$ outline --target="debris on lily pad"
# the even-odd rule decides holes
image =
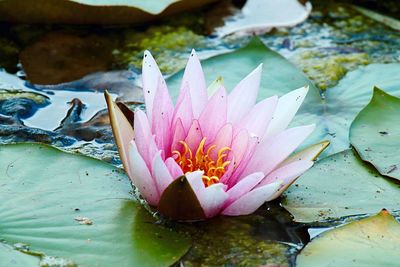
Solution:
[[[79,223],[79,224],[86,225],[91,225],[93,224],[92,220],[91,220],[88,218],[82,216],[78,216],[73,219]]]

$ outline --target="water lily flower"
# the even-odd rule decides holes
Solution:
[[[315,125],[300,126],[286,129],[306,96],[309,87],[302,87],[281,97],[273,96],[256,103],[257,95],[260,87],[262,64],[246,77],[228,94],[222,83],[214,82],[208,91],[199,58],[193,50],[190,56],[183,77],[180,94],[174,106],[165,81],[157,65],[149,51],[144,52],[142,76],[146,113],[138,108],[134,113],[134,120],[129,120],[106,92],[106,98],[114,135],[124,169],[145,200],[163,214],[173,219],[190,220],[210,218],[219,214],[231,216],[251,214],[264,203],[278,197],[302,174],[313,165],[313,161],[329,143],[323,142],[309,147],[293,155],[294,150],[314,131]]]

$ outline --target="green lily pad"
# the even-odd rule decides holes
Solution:
[[[359,112],[368,102],[372,94],[373,87],[377,86],[396,95],[400,95],[400,80],[397,75],[400,71],[400,64],[396,63],[390,64],[372,64],[348,73],[335,87],[323,92],[318,90],[306,76],[290,62],[280,55],[266,47],[259,39],[254,37],[247,46],[232,52],[207,59],[202,61],[203,68],[208,85],[218,76],[222,76],[225,85],[228,90],[232,90],[237,83],[259,65],[263,62],[263,71],[260,91],[258,101],[274,94],[280,96],[290,91],[306,85],[310,88],[306,99],[292,123],[293,126],[315,123],[317,128],[304,144],[304,147],[325,140],[329,140],[331,144],[329,148],[324,151],[323,156],[339,152],[349,148],[349,132],[350,124]],[[182,70],[168,79],[168,84],[173,98],[177,97],[183,72]]]
[[[370,103],[361,111],[353,122],[350,129],[350,139],[351,143],[355,148],[362,159],[372,164],[382,174],[400,180],[400,156],[398,149],[400,146],[400,99],[390,95],[379,89],[375,88],[373,97]]]
[[[312,122],[316,123],[317,128],[309,141],[327,139],[332,143],[326,151],[330,154],[339,152],[349,148],[349,131],[351,123],[364,106],[368,103],[372,96],[374,86],[384,89],[387,92],[400,96],[400,79],[398,79],[398,73],[400,73],[400,64],[395,63],[391,64],[372,64],[347,73],[347,75],[334,87],[329,89],[323,94],[324,102],[315,102],[315,99],[306,98],[307,102],[303,104],[304,108],[301,110],[299,115],[295,117],[296,124],[302,124]]]
[[[190,241],[186,236],[157,224],[151,214],[135,201],[131,193],[132,188],[128,179],[120,170],[102,162],[88,157],[65,153],[47,146],[35,144],[0,145],[0,219],[0,239],[4,239],[8,244],[21,243],[28,244],[31,250],[55,257],[60,257],[72,261],[80,266],[169,266],[180,258],[189,249]]]
[[[386,211],[384,210],[378,214],[371,217],[356,221],[329,231],[311,241],[301,252],[297,258],[297,266],[301,267],[304,266],[310,267],[317,266],[331,266],[329,267],[342,266],[398,266],[400,259],[400,224]]]
[[[3,243],[0,242],[0,264],[1,266],[24,267],[35,267],[39,266],[40,259],[37,257],[25,254],[16,250],[12,247]]]
[[[19,0],[0,0],[0,21],[7,21],[29,23],[61,23],[84,24],[107,24],[136,23],[150,20],[163,16],[172,14],[204,5],[216,0],[203,0],[199,1],[181,0],[150,0],[146,1],[136,0],[57,0],[37,0],[33,1]]]
[[[318,161],[313,168],[308,171],[290,187],[284,194],[283,207],[289,211],[297,222],[309,222],[324,221],[353,215],[368,214],[375,213],[383,208],[393,211],[400,210],[400,185],[393,182],[389,179],[384,178],[373,168],[368,164],[362,161],[353,150],[346,150]]]

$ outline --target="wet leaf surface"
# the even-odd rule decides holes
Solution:
[[[1,175],[0,200],[2,204],[0,208],[0,238],[11,244],[18,243],[26,243],[30,250],[71,260],[79,265],[90,266],[95,262],[97,266],[109,266],[113,265],[124,266],[166,266],[175,262],[186,252],[190,245],[190,241],[186,236],[166,227],[157,224],[149,212],[133,200],[132,189],[127,177],[119,170],[109,165],[87,157],[65,153],[47,146],[31,144],[0,146],[0,169]],[[92,224],[82,224],[76,220],[78,216],[88,218]]]
[[[400,180],[400,157],[398,149],[400,146],[400,99],[390,95],[375,87],[373,97],[370,102],[357,116],[351,125],[350,132],[350,137],[351,143],[355,148],[362,159],[372,164],[382,174]]]
[[[393,211],[400,210],[400,184],[394,182],[382,176],[368,164],[362,161],[354,151],[350,150],[346,150],[323,159],[319,161],[287,190],[282,201],[283,207],[289,211],[297,222],[318,222],[330,220],[337,220],[342,217],[374,213],[384,208]]]
[[[297,258],[297,266],[301,267],[305,266],[309,267],[318,266],[328,266],[333,267],[338,266],[397,266],[400,259],[400,225],[385,209],[378,214],[355,222],[350,223],[324,233],[311,241],[301,252]]]
[[[34,256],[25,254],[13,248],[13,247],[0,242],[0,264],[1,266],[24,267],[38,267],[40,261],[39,257]]]

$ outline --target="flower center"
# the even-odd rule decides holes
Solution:
[[[215,183],[218,183],[220,179],[226,171],[226,167],[231,163],[225,159],[232,148],[226,147],[220,148],[217,154],[216,161],[213,160],[211,155],[212,151],[216,148],[216,145],[213,145],[208,148],[206,152],[204,151],[204,147],[206,139],[205,136],[201,141],[197,149],[195,155],[191,150],[186,142],[180,141],[179,143],[183,145],[183,151],[182,153],[176,150],[171,153],[175,155],[175,160],[182,169],[184,173],[200,170],[204,171],[202,178],[205,186],[209,186]]]

